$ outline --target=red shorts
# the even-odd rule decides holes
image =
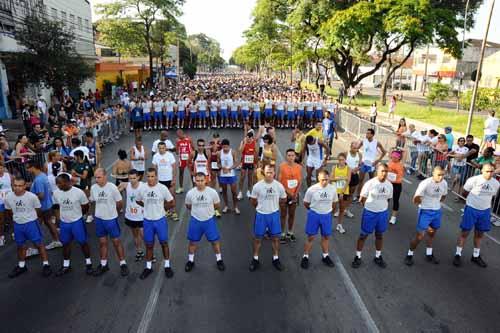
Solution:
[[[180,164],[179,162],[179,167],[182,168],[186,168],[188,165],[188,160],[179,160]]]

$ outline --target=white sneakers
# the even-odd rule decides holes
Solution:
[[[5,245],[5,236],[0,236],[0,247],[6,246]]]
[[[251,193],[248,189],[246,193],[247,198],[250,198],[251,194]]]
[[[86,219],[86,223],[92,223],[93,221],[93,216],[92,215],[88,215]]]
[[[38,249],[34,248],[28,248],[26,251],[26,257],[29,257],[38,255],[39,253]]]
[[[336,229],[339,233],[343,234],[347,231],[343,228],[342,224],[337,224]]]
[[[241,191],[240,190],[237,196],[237,200],[242,200],[243,199],[243,195]]]
[[[51,250],[57,248],[59,248],[63,246],[61,242],[59,241],[52,241],[52,242],[45,246],[46,250]]]
[[[345,213],[345,215],[349,218],[353,218],[354,216],[354,215],[350,210],[346,210]]]
[[[184,192],[182,191],[184,191],[182,187],[179,187],[175,192],[176,194],[180,194]]]
[[[389,221],[390,224],[395,225],[397,220],[396,216],[391,216],[390,220]]]

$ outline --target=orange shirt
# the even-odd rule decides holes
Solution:
[[[401,162],[397,162],[389,161],[388,166],[388,175],[387,177],[390,182],[400,184],[402,181],[404,174],[404,167],[402,163]]]
[[[298,185],[302,177],[302,165],[295,163],[291,167],[287,162],[283,162],[280,166],[279,173],[279,182],[284,186],[286,190],[291,192],[295,194],[299,189]]]

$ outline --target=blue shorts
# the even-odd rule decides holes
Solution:
[[[69,244],[72,240],[76,240],[80,245],[87,243],[87,233],[86,229],[85,224],[82,218],[72,223],[66,223],[62,221],[60,223],[60,229],[59,238],[63,245]]]
[[[151,114],[148,112],[147,112],[143,114],[144,121],[150,121],[151,119]]]
[[[319,110],[315,110],[315,117],[318,119],[322,119],[323,117],[323,110],[321,109]]]
[[[178,111],[177,114],[178,119],[183,120],[185,119],[185,111]]]
[[[498,135],[497,134],[494,134],[490,135],[485,135],[484,137],[484,141],[488,142],[492,142],[493,141],[497,142]]]
[[[417,231],[420,232],[426,231],[429,227],[435,230],[439,229],[441,225],[442,210],[418,209]]]
[[[220,186],[221,185],[231,185],[236,183],[237,181],[237,177],[235,176],[225,177],[219,176],[218,178]]]
[[[174,116],[174,112],[166,112],[165,114],[166,118],[170,121],[173,120]]]
[[[143,225],[144,239],[145,244],[150,245],[154,245],[154,236],[156,235],[160,244],[164,244],[168,242],[168,224],[166,218],[167,217],[163,217],[158,220],[150,220],[144,219]]]
[[[277,118],[281,119],[284,118],[284,110],[277,110],[276,113]]]
[[[388,226],[388,210],[380,212],[373,212],[363,208],[361,227],[361,235],[367,235],[371,234],[375,231],[377,233],[382,233],[386,231]]]
[[[163,117],[163,116],[162,112],[154,112],[154,118],[155,120],[159,120],[161,121]]]
[[[316,212],[311,209],[309,209],[307,213],[307,220],[306,224],[305,231],[308,236],[313,236],[318,234],[319,229],[321,229],[321,236],[331,236],[332,232],[332,222],[333,218],[331,212],[326,214],[320,214]]]
[[[314,112],[315,111],[306,111],[306,117],[309,121],[310,120],[313,118]]]
[[[5,206],[2,202],[2,204],[0,204],[0,212],[5,212]]]
[[[204,221],[200,221],[193,217],[191,217],[189,222],[187,238],[190,241],[195,242],[199,242],[204,234],[206,238],[209,242],[214,242],[220,239],[220,237],[215,219],[214,217],[208,220]]]
[[[228,113],[227,109],[222,109],[220,110],[221,116],[221,118],[227,119],[228,117]]]
[[[257,238],[262,238],[267,230],[268,230],[272,237],[278,237],[281,233],[280,212],[278,211],[273,213],[268,214],[264,214],[257,212],[255,217],[254,228],[254,236]]]
[[[253,118],[256,119],[260,119],[261,117],[261,112],[259,111],[255,112],[254,110],[253,114]]]
[[[265,117],[269,118],[273,116],[273,110],[271,109],[265,109],[264,112]]]
[[[474,229],[481,232],[485,232],[490,231],[491,227],[491,220],[490,222],[491,214],[491,209],[482,210],[478,210],[466,205],[464,211],[461,224],[460,223],[460,228],[464,231],[470,231],[474,226]]]
[[[295,119],[295,112],[292,111],[288,111],[287,114],[287,119],[290,120]]]
[[[38,246],[42,243],[42,235],[38,221],[39,220],[35,220],[30,222],[23,224],[14,223],[14,235],[15,241],[18,246],[23,246],[26,241],[30,241],[34,244]]]
[[[249,110],[241,110],[242,118],[245,119],[249,118]]]
[[[213,118],[217,118],[217,111],[210,111],[210,117]]]
[[[237,120],[238,118],[238,111],[232,111],[230,112],[231,114],[231,119],[233,120]]]
[[[304,117],[305,111],[303,110],[297,110],[297,116],[300,117]]]
[[[375,167],[373,166],[366,165],[362,163],[360,167],[360,172],[365,173],[371,173],[375,172]]]
[[[206,119],[206,111],[204,110],[200,111],[197,114],[198,119]]]
[[[100,238],[100,237],[104,237],[108,236],[113,239],[118,238],[120,238],[119,237],[121,233],[117,218],[109,220],[106,220],[95,217],[96,231],[96,236]]]

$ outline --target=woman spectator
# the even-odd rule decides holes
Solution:
[[[118,152],[118,156],[119,158],[114,164],[112,168],[112,176],[116,179],[116,183],[117,187],[121,182],[127,182],[128,180],[128,175],[132,167],[131,162],[127,159],[127,155],[126,151],[120,149]]]
[[[433,150],[434,148],[434,166],[441,166],[442,170],[446,170],[448,149],[448,145],[447,143],[446,136],[442,134],[441,133],[438,137],[438,142],[434,145]]]
[[[407,127],[405,118],[401,118],[399,122],[398,127],[396,132],[397,138],[396,143],[396,147],[403,148],[404,148],[405,144],[405,136],[407,132],[408,128]]]
[[[29,141],[27,136],[22,134],[18,136],[18,139],[15,145],[15,158],[19,161],[17,162],[25,163],[28,159],[30,157],[35,155],[35,154],[28,146]]]
[[[388,117],[390,119],[394,119],[395,114],[395,110],[397,102],[397,99],[395,95],[393,95],[390,100],[389,104]]]
[[[495,160],[493,155],[494,151],[493,147],[488,147],[483,150],[482,156],[480,156],[476,159],[470,162],[477,170],[475,172],[476,175],[479,174],[481,169],[484,164],[486,164],[490,163],[494,165],[495,164]]]
[[[57,151],[63,159],[69,158],[71,150],[71,149],[65,146],[62,137],[55,137],[53,141],[53,150]]]
[[[460,188],[464,184],[465,180],[465,176],[462,176],[466,174],[466,157],[469,150],[465,145],[466,141],[464,137],[460,137],[457,141],[457,146],[447,155],[452,158],[452,188],[456,193],[461,193]]]
[[[378,103],[374,102],[373,103],[371,106],[369,115],[370,117],[370,122],[374,124],[376,123],[377,113],[377,104]]]

